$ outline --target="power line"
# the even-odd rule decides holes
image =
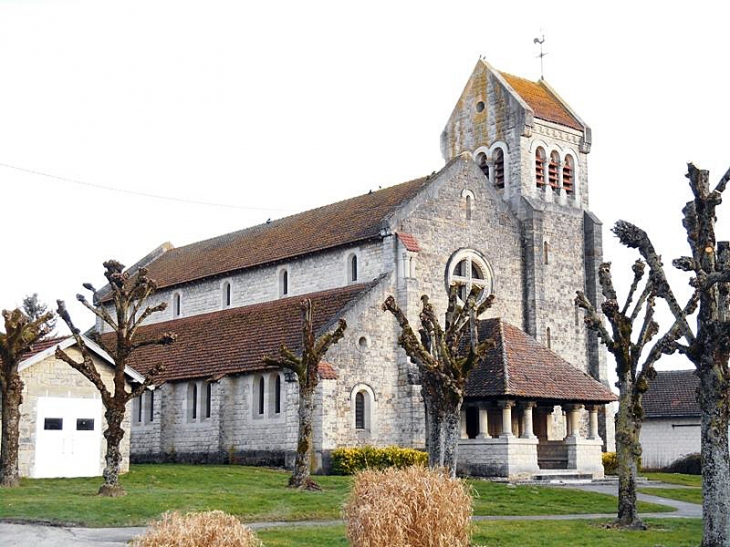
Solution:
[[[34,170],[2,163],[0,163],[0,167],[11,169],[26,173],[45,177],[65,182],[94,188],[102,190],[156,199],[189,204],[244,210],[267,211],[277,211],[292,212],[292,210],[284,209],[268,208],[244,206],[192,200],[171,196],[167,196],[138,191],[117,188],[54,175]]]

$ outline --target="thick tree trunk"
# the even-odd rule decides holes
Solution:
[[[700,404],[702,412],[702,426],[701,439],[703,491],[703,519],[704,527],[702,547],[730,547],[730,458],[728,450],[728,406],[727,395],[723,392],[721,379],[717,370],[710,365],[700,368]]]
[[[115,408],[117,402],[113,402],[107,408],[105,415],[107,422],[107,428],[104,432],[104,436],[107,442],[107,447],[105,459],[106,463],[103,473],[104,483],[98,492],[100,496],[115,497],[124,496],[126,493],[119,483],[119,477],[122,455],[120,447],[124,434],[122,424],[124,417],[124,404],[121,411]]]
[[[20,484],[18,463],[19,447],[19,436],[20,406],[22,402],[22,394],[23,384],[17,373],[11,376],[7,382],[7,387],[2,394],[2,430],[0,462],[0,487],[16,487]]]
[[[426,412],[428,413],[427,422],[428,447],[429,461],[429,467],[434,468],[443,466],[444,462],[443,441],[443,414],[434,402],[426,402]]]
[[[632,382],[625,378],[620,381],[619,410],[616,416],[616,431],[615,435],[617,459],[617,470],[619,481],[617,526],[633,529],[645,529],[646,527],[639,517],[637,507],[637,487],[638,461],[641,454],[641,446],[639,440],[641,424],[634,411],[635,407],[634,397],[632,393]]]
[[[458,444],[461,432],[461,419],[460,415],[461,401],[457,404],[447,409],[444,413],[443,423],[444,437],[444,467],[448,468],[449,472],[452,477],[456,476],[458,452]]]
[[[289,486],[295,488],[301,488],[309,490],[320,490],[319,486],[311,479],[310,472],[313,444],[314,391],[314,389],[300,388],[300,397],[301,399],[298,412],[299,424],[296,459],[293,473],[289,481]]]

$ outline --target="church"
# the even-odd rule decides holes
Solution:
[[[414,325],[418,322],[421,295],[426,294],[440,314],[446,309],[448,287],[456,283],[464,294],[475,286],[497,299],[481,320],[481,331],[497,343],[469,377],[463,409],[459,453],[460,471],[474,475],[520,478],[558,470],[602,478],[601,452],[613,443],[613,420],[605,406],[616,398],[608,388],[606,360],[598,339],[583,324],[583,313],[572,302],[578,289],[596,303],[599,296],[597,269],[602,260],[601,222],[589,211],[588,157],[592,130],[544,80],[534,82],[498,71],[480,58],[440,137],[445,166],[428,176],[183,247],[162,244],[129,269],[145,266],[159,287],[149,303],[169,302],[166,311],[151,316],[142,337],[169,330],[179,335],[173,346],[151,348],[131,363],[142,374],[160,361],[167,366],[152,389],[132,403],[131,461],[225,462],[284,466],[293,463],[297,434],[298,383],[291,372],[265,366],[262,357],[276,355],[282,343],[295,350],[301,346],[300,301],[312,299],[315,328],[323,332],[344,317],[348,326],[343,339],[330,349],[321,365],[315,412],[315,467],[327,471],[332,449],[365,445],[425,448],[425,415],[418,372],[397,344],[399,326],[380,306],[392,294]]]

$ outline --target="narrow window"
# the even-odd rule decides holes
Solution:
[[[288,295],[288,272],[289,271],[285,270],[282,273],[282,295],[284,296]]]
[[[197,402],[198,396],[197,383],[191,383],[191,392],[190,396],[191,398],[190,402],[191,406],[191,420],[197,420]]]
[[[274,402],[274,410],[275,414],[281,414],[281,377],[277,374],[275,379]]]
[[[231,286],[230,282],[225,282],[223,286],[223,299],[224,307],[230,307],[231,305]]]
[[[550,327],[547,327],[546,332],[546,338],[547,348],[550,349],[551,349],[551,331]]]
[[[173,298],[173,308],[174,316],[178,318],[181,314],[181,297],[180,293],[176,293]]]
[[[205,418],[211,418],[212,398],[212,383],[208,382],[206,385],[206,395]]]
[[[568,195],[574,194],[573,193],[574,161],[571,155],[566,155],[565,162],[563,168],[563,187]]]
[[[550,161],[548,169],[548,173],[549,183],[550,187],[554,190],[558,188],[558,178],[559,166],[560,160],[557,151],[553,151],[550,156]]]
[[[471,220],[472,218],[472,197],[468,194],[465,199],[466,209],[466,220]]]
[[[356,282],[358,279],[358,261],[356,255],[351,255],[349,262],[349,277],[350,282]]]
[[[149,399],[148,412],[149,422],[153,422],[154,412],[154,391],[149,390],[148,401]]]
[[[535,158],[536,188],[541,189],[545,186],[545,166],[546,156],[545,151],[542,147],[538,147],[536,151]]]
[[[501,148],[496,148],[494,155],[494,185],[498,188],[504,188],[505,184],[505,175],[504,154]]]
[[[264,414],[264,402],[265,386],[265,382],[262,376],[259,381],[259,389],[258,412],[259,416]]]
[[[358,392],[355,397],[355,428],[361,430],[365,429],[365,397],[363,392]]]
[[[136,419],[137,422],[140,423],[143,421],[143,394],[138,397],[135,400],[137,408]]]
[[[547,241],[545,241],[544,244],[543,248],[544,254],[544,263],[545,265],[549,264],[549,245]]]
[[[477,163],[479,167],[486,177],[489,179],[489,169],[487,157],[484,152],[480,152],[476,157]]]

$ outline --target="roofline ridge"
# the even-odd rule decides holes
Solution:
[[[364,286],[366,287],[351,299],[339,310],[334,314],[330,320],[317,331],[317,337],[332,328],[334,325],[342,316],[353,308],[355,304],[359,302],[387,277],[392,273],[390,272],[384,272]]]
[[[580,146],[586,148],[585,152],[589,153],[592,142],[592,131],[590,127],[559,94],[544,78],[540,78],[537,83],[541,85],[570,113],[570,115],[583,127],[584,141]]]

